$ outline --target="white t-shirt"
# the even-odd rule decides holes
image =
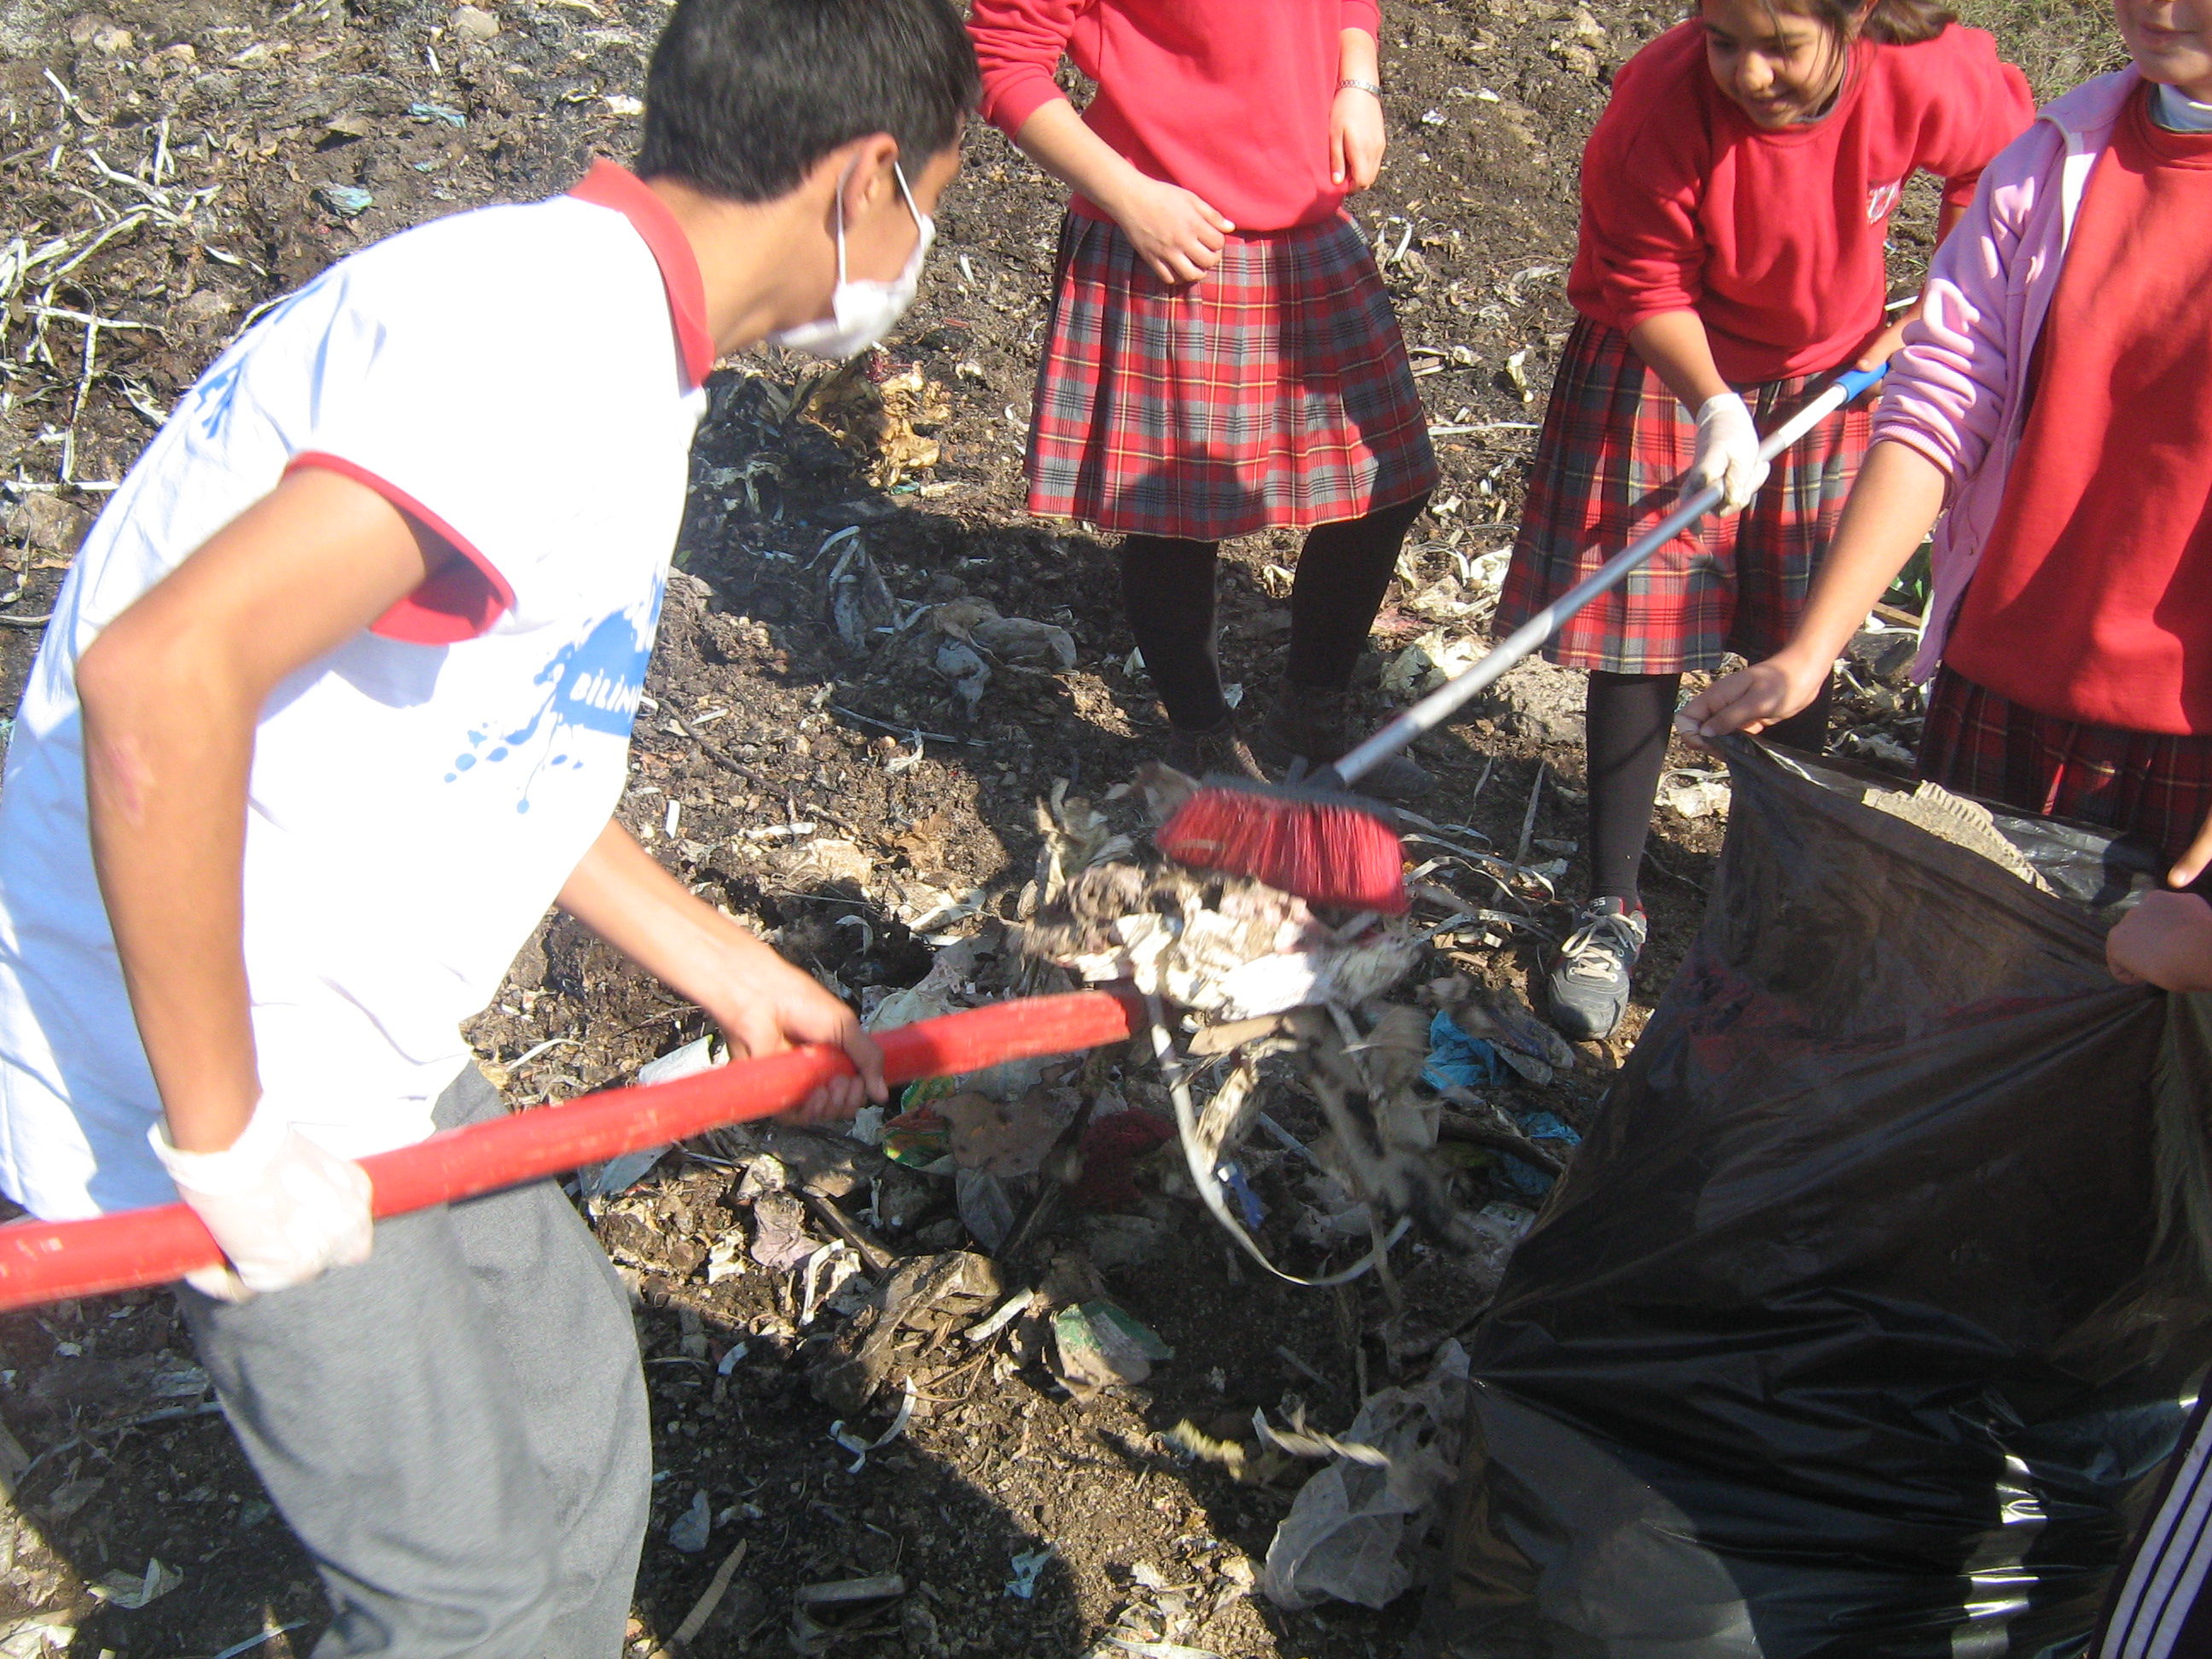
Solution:
[[[684,497],[689,453],[712,360],[697,264],[672,215],[631,175],[604,161],[568,197],[453,216],[352,255],[288,299],[208,369],[143,455],[82,547],[33,670],[0,787],[0,1187],[42,1218],[70,1218],[174,1199],[144,1137],[159,1109],[89,857],[75,663],[103,627],[296,465],[325,465],[370,484],[463,553],[372,628],[281,684],[260,715],[250,781],[244,872],[244,945],[264,1100],[333,1152],[354,1158],[426,1137],[434,1100],[470,1060],[457,1024],[489,1001],[518,950],[614,810]]]

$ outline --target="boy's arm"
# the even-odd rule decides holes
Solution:
[[[1741,730],[1756,732],[1808,707],[1826,683],[1837,659],[1940,515],[1945,500],[1946,476],[1913,447],[1888,441],[1876,443],[1853,486],[1835,536],[1814,580],[1804,615],[1789,642],[1772,657],[1719,679],[1686,705],[1677,717],[1677,729],[1687,736],[1708,738]]]
[[[803,1115],[851,1115],[864,1093],[880,1102],[886,1097],[881,1054],[848,1006],[750,933],[694,896],[647,854],[619,823],[610,822],[562,888],[559,905],[659,980],[692,1000],[715,1021],[734,1049],[755,1055],[774,1054],[800,1042],[841,1046],[851,1055],[861,1076],[836,1079],[805,1103]]]
[[[359,632],[417,586],[452,553],[368,488],[329,471],[303,468],[240,515],[111,623],[83,652],[75,675],[84,726],[88,818],[93,855],[140,1035],[162,1102],[171,1145],[187,1153],[228,1148],[246,1125],[259,1095],[241,936],[241,878],[247,782],[259,712],[279,682]]]
[[[280,682],[366,627],[453,555],[371,490],[326,471],[292,473],[112,621],[85,650],[75,672],[83,723],[88,828],[94,861],[141,1040],[163,1105],[166,1133],[155,1136],[155,1152],[222,1248],[230,1266],[187,1275],[202,1291],[228,1298],[283,1288],[370,1252],[369,1182],[361,1170],[293,1133],[279,1115],[257,1115],[260,1093],[241,937],[241,878],[248,778],[259,710]]]

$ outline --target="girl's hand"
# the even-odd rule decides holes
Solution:
[[[2191,886],[2212,862],[2212,815],[2209,817],[2178,862],[2173,866],[2167,877],[2169,884],[2178,889]]]
[[[1330,125],[1330,155],[1333,182],[1347,186],[1347,193],[1358,193],[1373,186],[1388,143],[1381,101],[1370,93],[1349,87],[1337,90],[1332,107]]]
[[[1218,264],[1225,239],[1236,226],[1196,194],[1178,186],[1139,175],[1110,203],[1103,203],[1148,265],[1168,284],[1187,284],[1199,282]]]
[[[2148,983],[2171,992],[2212,992],[2212,907],[2195,895],[2167,891],[2147,892],[2107,936],[2107,964],[2115,979],[2124,984]]]
[[[1750,503],[1769,474],[1770,464],[1759,457],[1759,434],[1741,396],[1727,390],[1707,399],[1696,413],[1697,440],[1695,459],[1684,477],[1682,493],[1691,496],[1709,485],[1718,485],[1723,495],[1718,509],[1723,517],[1735,514]]]
[[[1810,707],[1826,682],[1830,671],[1826,664],[1807,665],[1785,652],[1722,678],[1685,705],[1676,714],[1675,731],[1701,748],[1703,741],[1740,731],[1754,734]]]
[[[1875,368],[1887,362],[1902,344],[1903,335],[1909,325],[1921,316],[1923,303],[1917,301],[1903,310],[1869,345],[1855,362],[1854,368],[1862,371]],[[1869,404],[1881,396],[1881,387],[1878,385],[1862,394],[1857,401],[1861,405]]]

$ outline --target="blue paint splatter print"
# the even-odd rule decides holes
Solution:
[[[530,811],[530,789],[546,769],[584,769],[586,762],[577,750],[592,746],[587,733],[612,738],[625,750],[643,692],[643,683],[656,632],[665,584],[656,579],[649,599],[592,623],[580,639],[561,648],[532,679],[544,692],[526,722],[501,734],[490,724],[466,733],[470,750],[457,757],[445,781],[453,783],[483,763],[497,765],[528,745],[534,761],[515,804],[518,813]]]

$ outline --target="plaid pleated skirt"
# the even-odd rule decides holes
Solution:
[[[1729,518],[1710,515],[1662,548],[1646,565],[1565,623],[1545,653],[1559,665],[1626,673],[1717,671],[1729,651],[1758,660],[1786,642],[1801,616],[1814,569],[1826,547],[1869,443],[1870,410],[1850,408],[1831,416],[1774,463],[1766,483],[1744,512]],[[1623,549],[1676,504],[1676,483],[1696,455],[1695,417],[1635,353],[1623,332],[1583,318],[1571,333],[1549,400],[1519,532],[1496,617],[1498,634],[1520,625]],[[1791,377],[1747,390],[1745,398],[1761,431],[1771,429],[1829,377]]]
[[[1197,284],[1174,287],[1159,280],[1115,224],[1071,213],[1062,227],[1049,337],[1041,364],[1027,452],[1031,513],[1087,520],[1107,531],[1212,541],[1267,529],[1348,520],[1430,491],[1437,479],[1427,425],[1389,300],[1366,243],[1347,216],[1279,233],[1229,240],[1218,266]]]
[[[2151,733],[2080,722],[2030,709],[1946,667],[1940,669],[1930,689],[1917,764],[1919,775],[1945,788],[2039,815],[2069,818],[2118,832],[2136,832],[2155,841],[2169,860],[2184,853],[2212,810],[2212,736]]]

